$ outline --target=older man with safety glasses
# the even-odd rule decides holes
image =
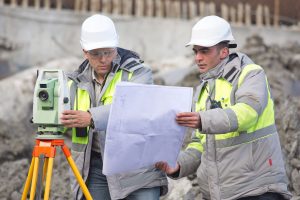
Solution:
[[[124,49],[118,47],[118,36],[113,22],[110,18],[97,14],[88,18],[83,22],[81,30],[81,38],[80,42],[86,59],[75,72],[71,73],[68,77],[72,80],[70,83],[70,93],[73,110],[68,110],[64,112],[61,118],[62,123],[67,127],[72,128],[72,154],[82,176],[94,200],[104,200],[115,199],[142,200],[159,200],[160,195],[167,193],[167,181],[165,173],[153,166],[128,173],[106,176],[102,174],[104,146],[105,142],[105,135],[110,107],[114,95],[116,84],[121,81],[127,81],[146,84],[152,84],[152,73],[150,69],[143,64],[143,62],[135,52]],[[76,181],[71,177],[72,190],[74,199],[82,199],[82,194]]]

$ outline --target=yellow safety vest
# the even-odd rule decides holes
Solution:
[[[268,90],[268,101],[267,105],[260,116],[257,116],[257,112],[253,108],[248,105],[244,103],[238,103],[231,106],[231,101],[230,96],[233,87],[228,81],[223,78],[215,79],[215,100],[220,101],[223,108],[229,108],[233,110],[237,117],[238,123],[238,128],[235,132],[231,132],[223,134],[215,134],[216,147],[219,148],[237,145],[250,142],[269,135],[273,133],[276,129],[275,125],[274,112],[274,106],[273,101],[271,98],[269,87]],[[201,133],[199,130],[196,130],[194,134],[198,138],[200,142],[192,142],[186,147],[196,149],[202,153],[204,150],[206,139],[206,134]],[[195,106],[195,111],[197,112],[206,110],[206,103],[209,93],[209,88],[210,87],[206,86],[208,90],[204,89],[200,92],[199,98]],[[250,71],[254,70],[261,69],[261,67],[257,65],[253,64],[249,64],[243,68],[237,84],[239,88],[243,81],[245,77]],[[258,121],[248,120],[254,118],[252,117],[257,117]],[[245,124],[243,126],[239,124]]]
[[[109,84],[106,90],[101,98],[101,105],[107,105],[112,103],[114,93],[115,93],[116,84],[121,81],[122,75],[123,70],[119,70]],[[79,110],[83,111],[87,111],[90,107],[90,98],[88,92],[85,90],[78,88],[77,91],[77,98],[74,99],[74,105],[73,107]],[[76,132],[76,128],[72,128],[72,143],[81,144],[87,144],[88,142],[88,134],[84,137],[77,137]],[[132,72],[131,71],[128,75],[128,80],[130,80],[132,76]],[[78,99],[79,104],[77,105],[76,99],[77,100]],[[87,126],[86,131],[90,130]]]

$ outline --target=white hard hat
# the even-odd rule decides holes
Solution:
[[[200,20],[193,26],[192,31],[191,39],[189,43],[185,46],[196,45],[206,47],[210,47],[215,45],[223,41],[233,41],[234,39],[231,29],[230,24],[225,20],[224,19],[217,16],[206,16]]]
[[[99,48],[103,48],[116,47],[118,46],[118,37],[113,21],[109,18],[103,15],[97,14],[95,14],[84,21],[81,28],[81,36],[80,43],[83,49],[87,51]]]

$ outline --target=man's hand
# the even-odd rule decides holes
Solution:
[[[202,129],[201,128],[201,120],[200,116],[198,112],[181,112],[176,115],[176,120],[179,125],[183,126],[197,129],[198,128]]]
[[[91,121],[91,115],[89,112],[83,111],[69,110],[65,110],[62,114],[61,121],[64,126],[69,128],[78,127],[86,127],[90,125]]]
[[[178,163],[176,163],[176,167],[175,168],[171,168],[168,164],[167,162],[159,161],[161,162],[157,162],[155,165],[155,167],[163,171],[167,174],[170,175],[175,173],[179,171],[180,167]]]

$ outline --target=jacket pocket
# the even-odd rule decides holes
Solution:
[[[210,199],[210,194],[208,180],[208,176],[206,162],[207,162],[205,158],[205,154],[203,154],[202,159],[201,157],[202,161],[200,165],[200,166],[197,171],[197,178],[199,185],[199,187],[203,195],[206,199]]]
[[[250,180],[255,178],[255,174],[254,167],[252,151],[252,143],[244,143],[244,144],[223,148],[218,148],[216,154],[217,152],[217,164],[219,171],[220,182],[223,186],[230,187],[234,188],[234,186],[247,182]]]
[[[274,176],[272,175],[279,173],[277,172],[284,173],[284,164],[281,151],[279,139],[277,133],[275,134],[271,134],[273,135],[255,141],[254,146],[255,148],[253,152],[253,156],[255,161],[255,166],[258,174],[256,175],[260,176],[264,175],[265,176]]]

